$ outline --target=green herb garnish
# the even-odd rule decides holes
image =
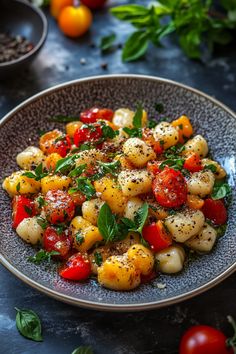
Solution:
[[[128,134],[131,138],[136,137],[142,138],[142,129],[140,128],[131,128],[125,127],[124,126],[123,131]]]
[[[211,194],[212,199],[216,200],[231,196],[232,191],[231,193],[231,188],[229,184],[223,180],[216,180],[214,184],[212,195]]]
[[[59,173],[66,173],[72,169],[75,165],[75,161],[79,156],[79,154],[75,154],[67,157],[63,158],[58,161],[57,160],[55,171],[55,173],[61,172]]]
[[[85,177],[80,177],[76,180],[77,184],[77,187],[76,187],[69,189],[69,194],[72,194],[78,191],[79,191],[85,195],[88,201],[89,200],[96,194],[96,191],[94,187],[89,179]]]
[[[89,346],[81,346],[77,348],[71,353],[74,354],[94,354],[94,353],[91,347]]]
[[[20,181],[16,186],[16,191],[19,192],[20,190]]]
[[[41,162],[34,171],[31,171],[23,173],[22,175],[27,177],[30,178],[37,180],[35,181],[39,181],[43,178],[48,175],[48,173],[43,171],[43,165]]]
[[[216,173],[217,169],[217,167],[213,164],[209,164],[204,166],[204,170],[209,170],[213,172],[214,173]]]
[[[32,216],[33,215],[33,211],[32,208],[29,207],[25,205],[24,208],[24,209],[29,216]]]
[[[71,172],[67,175],[70,177],[77,177],[81,175],[86,169],[87,168],[87,164],[83,164],[70,171]]]
[[[101,253],[96,251],[95,253],[94,251],[94,257],[95,263],[99,266],[101,266],[103,261],[102,255]]]
[[[48,225],[48,221],[44,218],[40,216],[37,217],[37,223],[43,228],[41,229],[46,229]]]
[[[29,261],[36,264],[40,264],[42,262],[46,261],[51,262],[51,257],[53,256],[60,255],[60,253],[56,251],[54,251],[48,252],[42,249],[41,249],[33,256],[28,257],[28,261]]]
[[[78,232],[79,233],[76,233],[75,237],[76,243],[80,245],[85,242],[85,240],[84,236],[80,235],[82,234]]]
[[[38,316],[34,311],[25,309],[21,309],[15,308],[17,312],[16,317],[16,326],[20,334],[26,338],[30,339],[37,342],[43,341],[42,334],[41,322],[39,317]]]
[[[108,50],[112,49],[114,42],[116,38],[116,34],[113,33],[107,36],[102,37],[101,40],[100,44],[100,48],[102,51],[103,52],[110,51]]]

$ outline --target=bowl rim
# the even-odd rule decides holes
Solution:
[[[87,301],[88,300],[77,299],[71,295],[67,295],[48,288],[44,285],[40,284],[23,273],[13,266],[1,253],[1,248],[0,251],[0,263],[14,275],[28,285],[45,294],[57,300],[73,305],[89,309],[105,311],[118,311],[122,312],[127,311],[138,311],[155,309],[178,303],[191,298],[204,292],[215,286],[232,274],[236,271],[236,260],[224,271],[219,274],[213,279],[196,288],[179,295],[166,299],[159,300],[146,303],[123,304],[103,303]],[[171,80],[159,77],[133,74],[112,74],[110,75],[105,75],[93,76],[74,80],[59,84],[42,91],[25,100],[3,117],[0,122],[0,128],[17,112],[29,104],[46,95],[51,92],[55,92],[63,88],[77,84],[100,80],[119,79],[124,78],[128,79],[149,80],[156,81],[160,83],[165,83],[182,88],[198,95],[210,101],[224,110],[236,120],[236,113],[218,100],[208,95],[201,91],[181,83]]]
[[[34,47],[27,53],[14,60],[9,61],[2,63],[0,63],[0,69],[3,68],[7,68],[23,61],[33,55],[41,48],[45,41],[48,33],[48,22],[46,17],[42,10],[34,5],[23,0],[13,0],[13,1],[29,8],[37,14],[40,18],[42,22],[43,26],[43,28],[40,39]]]

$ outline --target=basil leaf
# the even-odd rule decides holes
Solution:
[[[90,200],[96,193],[96,191],[94,187],[89,179],[85,177],[79,177],[77,180],[77,184],[76,191],[80,191],[81,192],[86,196],[87,200]]]
[[[103,239],[107,242],[113,242],[116,237],[118,233],[118,229],[115,217],[112,213],[110,208],[107,203],[103,204],[100,210],[98,217],[98,228],[103,237]]]
[[[101,266],[103,262],[103,258],[101,253],[96,251],[94,254],[94,258],[95,262],[98,266]]]
[[[74,354],[94,354],[94,353],[91,347],[87,346],[81,346],[77,348],[71,353]]]
[[[131,137],[137,137],[142,138],[142,129],[140,128],[130,128],[127,127],[123,128],[123,131],[129,135]]]
[[[211,194],[212,199],[216,200],[224,198],[230,195],[231,193],[231,189],[230,185],[226,182],[224,181],[220,181],[216,180],[214,184],[212,195]]]
[[[71,172],[67,175],[70,177],[75,177],[79,176],[86,170],[87,166],[87,164],[83,164],[70,171]]]
[[[146,7],[139,5],[121,5],[110,10],[112,14],[120,20],[129,21],[133,19],[137,19],[139,17],[143,18],[145,16],[149,13],[149,11]]]
[[[136,225],[134,221],[128,218],[124,217],[120,220],[130,229],[135,229]]]
[[[127,62],[136,60],[142,57],[146,52],[148,48],[148,34],[144,31],[137,31],[130,35],[130,36],[127,40],[124,46],[122,53],[122,60]]]
[[[20,181],[16,186],[16,191],[19,192],[20,190]]]
[[[41,162],[36,168],[34,171],[35,172],[26,172],[21,175],[28,177],[29,178],[36,179],[34,180],[39,181],[43,178],[49,174],[45,172],[44,174],[43,169],[43,165]]]
[[[48,225],[48,221],[44,218],[40,216],[37,217],[37,223],[43,228],[41,229],[46,229]]]
[[[118,131],[114,131],[109,125],[103,124],[102,127],[103,138],[106,139],[114,139],[119,133]]]
[[[55,173],[61,172],[59,173],[65,173],[72,169],[73,168],[75,164],[75,160],[80,156],[76,154],[74,155],[73,155],[63,158],[58,161],[57,160],[55,171]]]
[[[25,212],[30,216],[32,216],[33,212],[32,208],[29,207],[25,205],[24,208]]]
[[[162,114],[160,113],[164,113],[164,105],[161,103],[156,103],[155,105],[155,109],[158,113]]]
[[[160,170],[164,169],[165,166],[168,166],[176,170],[181,170],[183,167],[184,163],[184,159],[182,158],[171,158],[173,159],[168,159],[162,162],[159,167]]]
[[[147,127],[151,129],[155,127],[157,127],[155,126],[159,123],[155,120],[149,120],[147,124]]]
[[[116,175],[121,165],[120,161],[114,161],[110,163],[105,163],[98,161],[98,163],[103,173],[103,174],[107,174],[108,173],[114,175]]]
[[[84,235],[83,237],[79,231],[77,234],[76,232],[75,239],[77,244],[80,245],[85,242],[85,240]]]
[[[217,237],[221,237],[224,236],[225,233],[227,228],[227,224],[223,224],[223,225],[216,227],[214,227],[217,233]]]
[[[44,261],[52,262],[51,261],[51,257],[53,256],[60,255],[60,253],[56,251],[54,251],[48,252],[42,249],[41,249],[33,256],[28,257],[28,261],[33,262],[31,263],[39,264]]]
[[[49,121],[63,123],[67,123],[77,121],[81,120],[80,119],[79,117],[66,116],[62,115],[56,115],[58,116],[51,117],[49,120]]]
[[[142,230],[146,221],[148,214],[148,204],[145,202],[142,206],[142,207],[138,209],[138,210],[135,214],[134,218],[134,222],[136,225],[136,230],[132,230],[138,232],[141,234],[142,234]]]
[[[32,340],[39,342],[39,341],[43,341],[42,335],[42,331],[40,319],[36,313],[34,311],[25,309],[20,310],[22,309],[14,308],[17,312],[16,317],[16,326],[20,334],[25,337]]]
[[[139,104],[136,111],[134,116],[133,119],[133,124],[134,128],[142,128],[142,123],[143,109],[141,104]]]
[[[101,38],[100,47],[103,52],[106,51],[110,50],[111,49],[116,38],[116,34],[113,33],[107,36],[105,36]]]
[[[214,173],[216,173],[217,169],[217,167],[213,164],[208,164],[210,165],[205,165],[204,168],[204,170],[209,170],[213,172]]]

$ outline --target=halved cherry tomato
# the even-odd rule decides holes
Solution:
[[[74,135],[74,142],[76,146],[78,146],[82,143],[88,141],[90,141],[89,142],[98,140],[102,135],[102,129],[100,124],[98,123],[93,123],[91,124],[83,125],[81,128],[77,129]]]
[[[166,230],[162,221],[160,219],[157,223],[153,222],[153,223],[149,225],[144,227],[143,230],[142,234],[144,239],[150,244],[151,248],[154,252],[157,252],[164,249],[168,247],[172,244],[172,239],[170,235]]]
[[[193,135],[193,128],[189,119],[187,116],[184,115],[175,120],[170,123],[178,130],[179,136],[179,142],[183,144],[184,143]]]
[[[98,120],[104,120],[111,121],[113,117],[114,113],[112,110],[104,108],[105,109],[100,109],[96,107],[83,111],[80,115],[80,120],[84,123],[93,123],[97,121]]]
[[[210,198],[206,198],[204,202],[203,208],[201,209],[205,217],[210,220],[217,225],[222,225],[226,223],[227,219],[227,210],[222,200],[214,200]]]
[[[201,164],[201,160],[198,154],[194,153],[191,153],[186,159],[183,166],[186,169],[191,172],[198,172],[202,170],[203,170],[203,166]]]
[[[198,210],[202,208],[204,204],[204,200],[199,197],[199,196],[188,194],[187,197],[187,199],[186,203],[189,208],[193,209]]]
[[[212,327],[204,325],[197,325],[199,326],[194,326],[189,329],[183,336],[181,340],[179,354],[228,354],[233,353],[232,349],[227,349],[226,344],[226,337],[223,333],[216,329]]]
[[[82,3],[88,7],[93,10],[98,9],[103,7],[107,0],[81,0],[81,4]]]
[[[185,180],[181,172],[175,170],[168,167],[165,167],[163,171],[157,174],[153,182],[152,186],[154,195],[157,201],[161,206],[166,207],[173,208],[178,207],[182,205],[186,202],[187,198],[187,185]]]
[[[76,206],[81,206],[86,200],[86,199],[85,195],[78,191],[79,192],[75,192],[70,195],[73,201]]]
[[[90,276],[91,272],[91,266],[88,257],[85,255],[80,254],[82,253],[77,253],[70,257],[66,263],[59,272],[60,276],[66,279],[77,281],[85,280]]]
[[[75,211],[75,206],[73,201],[71,197],[68,193],[61,190],[49,190],[46,195],[45,198],[45,203],[44,210],[48,221],[53,224],[63,223],[64,222],[69,221],[73,218]]]
[[[64,234],[66,233],[59,234],[55,228],[50,226],[46,228],[46,229],[43,236],[43,245],[44,249],[48,252],[55,251],[59,252],[61,257],[65,258],[67,257],[71,248],[71,242],[69,238]]]
[[[59,14],[58,19],[58,23],[59,27],[64,34],[70,37],[77,37],[81,36],[87,32],[90,27],[92,23],[92,19],[93,17],[90,9],[83,5],[81,5],[77,7],[75,6],[67,6],[62,9]]]
[[[161,172],[160,168],[159,168],[161,163],[163,162],[159,161],[151,160],[153,161],[148,161],[147,166],[147,170],[155,175]]]
[[[40,143],[40,148],[44,153],[48,155],[49,154],[56,153],[60,155],[61,157],[65,157],[71,148],[71,144],[70,139],[68,135],[64,135],[63,133],[56,129],[54,130],[49,132],[41,136],[40,138],[39,145]]]
[[[142,139],[149,145],[150,145],[157,154],[162,154],[164,150],[163,145],[161,142],[162,141],[156,141],[154,138],[152,130],[148,128],[144,128],[142,131]]]
[[[13,211],[12,212],[12,216],[13,222],[12,227],[15,228],[21,223],[21,221],[27,218],[34,216],[36,213],[35,204],[34,206],[34,201],[30,199],[23,196],[15,196],[13,199],[12,203],[12,207]]]

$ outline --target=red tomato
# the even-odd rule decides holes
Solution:
[[[74,135],[74,142],[76,146],[78,146],[82,143],[86,141],[95,141],[99,139],[102,135],[102,132],[101,125],[97,123],[92,123],[94,124],[84,125],[80,128],[77,129]]]
[[[35,215],[36,213],[34,202],[34,201],[30,199],[23,196],[15,196],[13,199],[12,203],[12,207],[13,211],[12,213],[13,225],[12,223],[13,228],[17,228],[17,227],[23,219],[31,217]]]
[[[49,191],[48,191],[45,197],[45,203],[44,210],[48,221],[53,224],[62,223],[68,221],[69,221],[73,218],[75,211],[75,206],[73,201],[71,197],[68,193],[61,190],[51,190]]]
[[[106,2],[106,0],[81,0],[81,4],[82,3],[88,7],[93,10],[94,9],[98,9],[103,7]]]
[[[156,141],[153,135],[153,134],[152,130],[148,128],[144,128],[142,131],[142,139],[149,145],[150,145],[157,154],[162,154],[164,150],[163,145],[160,141]]]
[[[144,239],[150,244],[151,248],[154,252],[157,252],[164,249],[168,247],[172,244],[172,239],[170,235],[166,231],[162,221],[159,220],[157,223],[153,222],[153,223],[149,225],[144,227],[143,230],[142,234]]]
[[[46,229],[43,236],[43,243],[44,249],[48,252],[55,251],[59,252],[61,257],[65,258],[68,254],[70,250],[71,246],[71,243],[69,238],[63,232],[60,236],[54,227],[49,226]]]
[[[205,198],[204,204],[201,210],[204,214],[205,217],[210,220],[217,225],[222,225],[226,223],[227,219],[227,211],[223,201],[221,200],[214,200],[210,198],[206,199]]]
[[[85,280],[86,279],[90,276],[91,272],[91,267],[88,257],[79,253],[77,253],[70,257],[63,268],[59,271],[60,276],[66,279],[77,281]]]
[[[184,163],[183,167],[189,171],[192,172],[198,172],[202,170],[203,168],[201,164],[201,161],[199,155],[195,153],[193,153],[187,157]]]
[[[189,329],[184,335],[181,340],[179,354],[226,354],[233,353],[232,349],[226,349],[226,338],[224,334],[218,330],[208,326],[198,325],[200,326],[194,326]]]
[[[160,171],[159,167],[161,163],[161,161],[159,162],[160,161],[156,161],[152,160],[154,161],[149,161],[147,164],[147,170],[155,175],[161,172],[161,169]]]
[[[157,174],[153,182],[152,189],[153,187],[153,192],[157,201],[161,206],[166,207],[172,208],[181,206],[186,202],[187,198],[187,185],[183,176],[181,172],[175,170],[168,167],[165,167],[163,171]]]
[[[114,113],[112,110],[108,109],[100,109],[95,107],[84,111],[80,114],[80,120],[84,123],[93,123],[97,121],[98,120],[106,120],[111,121],[113,117]]]
[[[49,155],[50,154],[54,153],[58,153],[60,156],[64,158],[70,150],[71,148],[71,144],[70,139],[68,135],[64,135],[66,136],[62,136],[62,138],[58,138],[53,141],[51,146],[48,150]]]

